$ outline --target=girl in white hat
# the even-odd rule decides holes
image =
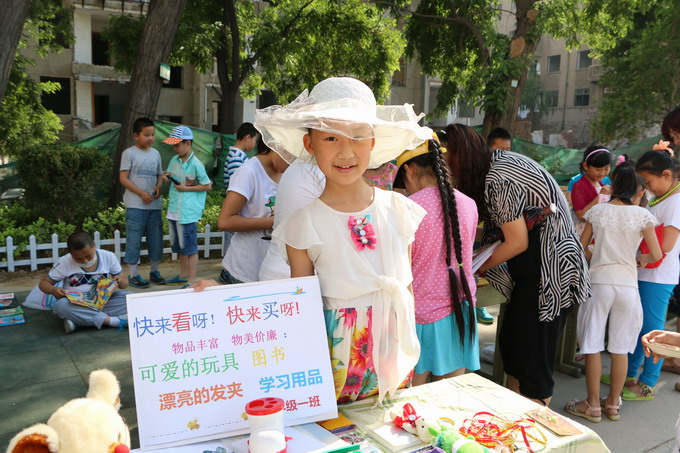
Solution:
[[[406,384],[419,357],[420,348],[415,329],[414,302],[410,286],[412,280],[409,246],[426,211],[400,194],[369,187],[362,178],[364,171],[396,158],[404,149],[412,149],[431,136],[431,129],[419,126],[411,106],[377,106],[372,91],[364,84],[352,78],[330,78],[318,83],[308,95],[306,91],[288,106],[275,106],[257,111],[255,125],[269,146],[287,158],[291,156],[315,162],[326,177],[326,186],[319,198],[288,217],[273,233],[290,264],[292,277],[319,275],[338,403],[347,402],[378,394],[379,400]]]

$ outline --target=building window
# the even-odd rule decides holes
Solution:
[[[462,100],[458,101],[458,117],[465,118],[471,118],[471,119],[475,118],[475,106],[472,104]]]
[[[261,109],[278,104],[277,99],[275,93],[269,90],[262,90],[257,98],[258,106],[257,108]]]
[[[92,43],[92,62],[94,65],[111,66],[110,57],[108,51],[109,45],[107,41],[103,39],[102,35],[99,33],[92,33],[91,41]]]
[[[108,95],[98,95],[94,94],[94,124],[101,124],[110,121],[110,99]]]
[[[550,73],[559,72],[560,70],[561,59],[561,55],[555,55],[553,56],[549,56],[547,59],[547,72]]]
[[[42,104],[46,109],[50,110],[56,114],[63,115],[71,115],[71,93],[70,78],[40,76],[40,82],[56,82],[60,84],[61,88],[53,94],[46,93],[42,93],[41,98]]]
[[[71,24],[72,20],[71,11],[67,9],[63,9],[56,12],[54,17],[45,21],[48,22],[52,25],[55,34],[51,40],[44,40],[39,38],[39,45],[47,45],[51,43],[63,48],[69,48],[69,39],[70,37],[68,32],[60,32],[60,24],[66,23]]]
[[[158,119],[164,121],[166,121],[178,124],[182,124],[182,116],[172,115],[158,115]]]
[[[584,106],[588,106],[589,104],[590,89],[576,89],[574,92],[574,106],[577,107]]]
[[[589,68],[592,64],[592,59],[589,54],[590,52],[589,50],[585,50],[583,51],[579,51],[578,53],[577,64],[577,69],[582,69]]]
[[[547,91],[546,94],[546,98],[547,106],[551,108],[555,108],[558,107],[559,93],[559,92],[555,90],[556,91]]]
[[[179,88],[179,89],[183,88],[183,66],[172,66],[170,69],[170,81],[164,81],[163,87],[166,88]]]
[[[406,86],[406,63],[404,58],[400,58],[399,63],[399,69],[393,74],[392,81],[392,85],[399,86]]]

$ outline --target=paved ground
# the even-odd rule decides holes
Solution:
[[[34,423],[45,422],[56,409],[70,399],[85,396],[89,373],[96,369],[107,367],[115,373],[121,384],[122,413],[132,431],[133,448],[137,448],[137,428],[128,336],[123,332],[112,329],[82,329],[66,336],[61,321],[50,312],[26,309],[27,324],[0,329],[0,372],[3,378],[0,384],[0,451],[4,451],[10,438],[20,430]],[[626,403],[622,408],[620,422],[612,422],[604,417],[602,423],[594,424],[580,419],[600,435],[613,453],[667,452],[671,449],[675,423],[680,407],[680,393],[673,391],[674,383],[680,380],[680,376],[662,372],[658,396],[654,401]],[[555,372],[556,387],[552,408],[566,415],[561,408],[568,399],[585,397],[585,380]],[[15,292],[21,301],[40,278],[36,277],[0,282],[0,293]],[[200,260],[199,278],[216,278],[221,267],[218,260]],[[492,326],[480,326],[480,346],[486,346],[494,340],[496,324]],[[172,263],[163,263],[161,273],[167,277],[175,276],[179,265]],[[478,298],[496,297],[492,289],[486,287],[479,291]],[[145,290],[132,289],[137,292],[177,288],[178,287],[153,287]],[[148,268],[141,266],[142,275],[148,274]],[[484,364],[483,369],[490,371],[492,365]],[[491,307],[490,312],[497,315],[497,307]],[[604,392],[608,386],[602,386]]]

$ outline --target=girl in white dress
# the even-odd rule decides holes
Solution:
[[[587,256],[591,254],[587,248],[594,236],[595,241],[590,264],[592,295],[579,309],[577,324],[577,336],[581,351],[586,357],[586,371],[587,399],[582,401],[572,400],[566,404],[565,411],[593,422],[600,422],[602,409],[610,420],[619,420],[620,395],[624,385],[628,363],[628,354],[635,350],[642,322],[642,309],[637,284],[637,266],[656,261],[663,255],[655,233],[656,218],[646,209],[639,206],[644,193],[644,181],[632,166],[621,166],[615,171],[611,201],[594,205],[584,215],[585,227],[580,239]],[[602,370],[600,352],[604,350],[605,329],[608,319],[609,323],[607,350],[611,353],[611,383],[609,395],[600,401],[600,381]],[[643,237],[649,247],[650,252],[636,257],[636,253]]]
[[[396,158],[403,150],[413,148],[432,135],[431,129],[419,126],[411,106],[376,106],[374,95],[366,85],[352,78],[329,78],[317,84],[308,96],[306,90],[292,103],[284,107],[276,106],[257,111],[255,125],[269,146],[276,151],[284,150],[296,157],[315,162],[326,177],[326,185],[320,197],[291,215],[275,229],[273,236],[285,249],[282,254],[288,258],[292,278],[318,274],[324,305],[324,311],[338,403],[352,401],[378,394],[379,400],[407,383],[419,356],[420,348],[415,329],[414,302],[410,286],[412,279],[409,250],[415,232],[425,213],[421,207],[399,194],[369,187],[361,177],[365,170]]]

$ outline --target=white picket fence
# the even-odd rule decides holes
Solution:
[[[5,270],[10,272],[15,271],[19,267],[30,267],[30,270],[37,270],[39,264],[54,264],[58,258],[66,253],[66,242],[60,242],[58,234],[53,234],[50,243],[37,244],[35,236],[29,236],[29,259],[15,260],[13,252],[17,249],[11,236],[6,237],[6,247],[0,247],[0,271]],[[224,233],[219,231],[211,232],[210,225],[206,225],[204,233],[198,232],[199,255],[203,252],[204,258],[209,258],[212,250],[223,251]],[[120,230],[115,230],[113,239],[101,239],[99,232],[94,232],[93,237],[98,247],[113,245],[113,251],[119,260],[124,256],[124,246],[127,238],[121,236]],[[177,260],[177,254],[172,252],[170,247],[163,248],[163,255],[171,254],[173,260]],[[52,251],[50,257],[38,257],[38,252],[44,250]],[[148,255],[148,250],[142,246],[140,255]],[[164,242],[169,243],[170,235],[164,235]],[[146,243],[146,237],[142,237],[142,242]],[[203,244],[200,243],[203,238]]]

